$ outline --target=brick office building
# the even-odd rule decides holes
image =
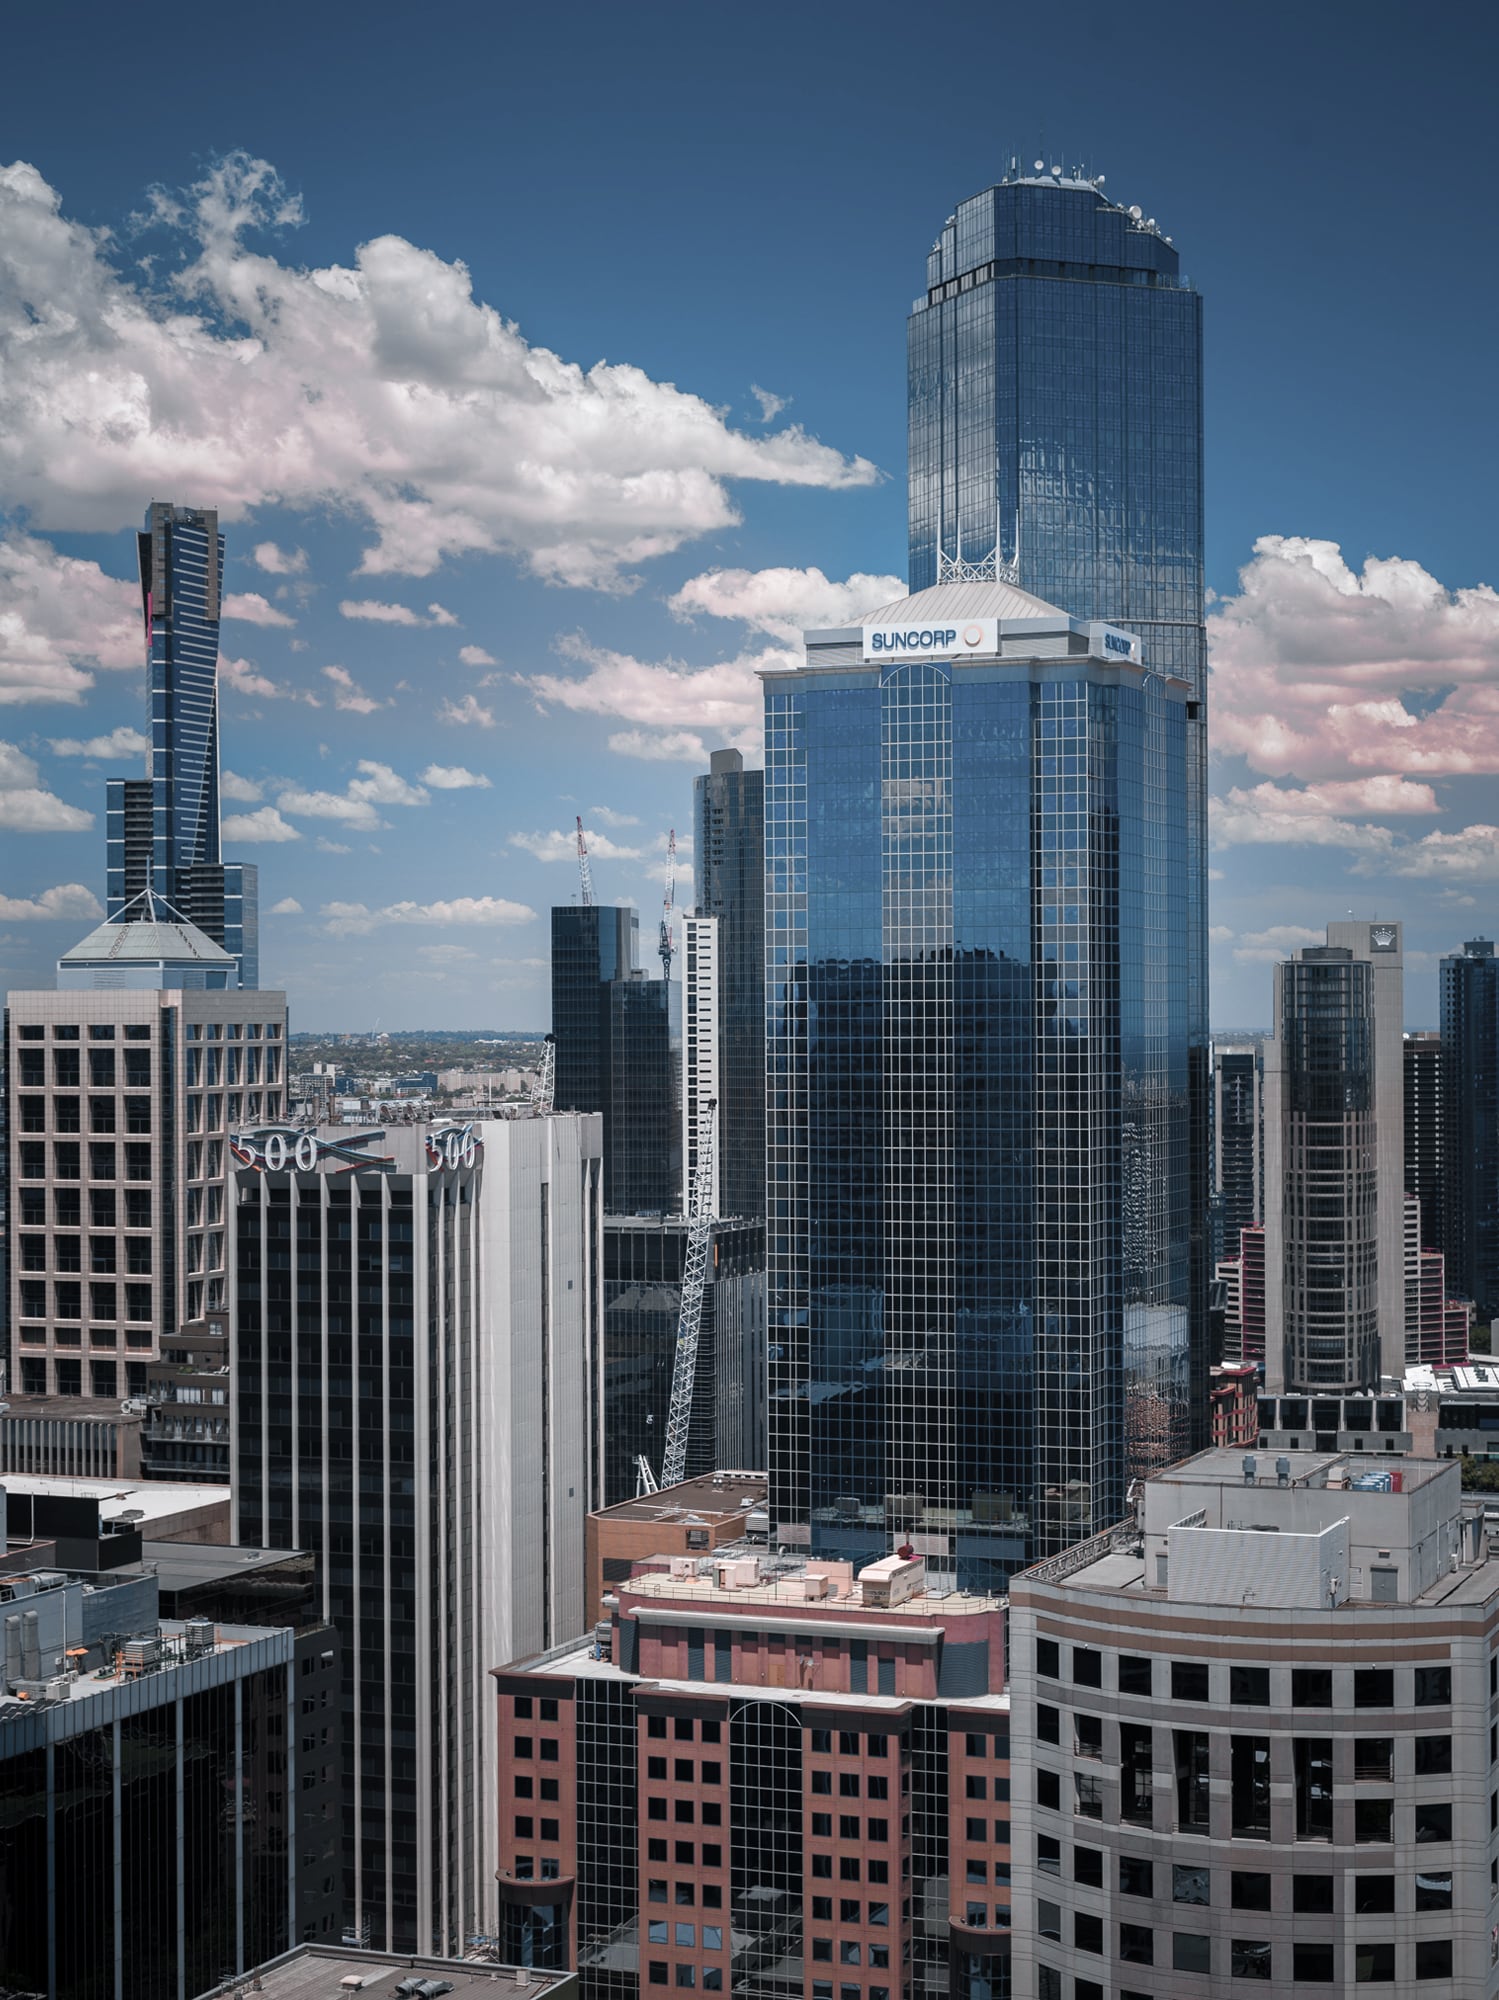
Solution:
[[[707,1558],[663,1558],[619,1585],[593,1638],[498,1670],[501,1950],[512,1961],[578,1970],[585,1995],[627,2000],[662,1989],[731,1992],[759,2000],[893,2000],[893,1996],[1005,1993],[1009,1942],[1009,1722],[1002,1604],[993,1598],[926,1591],[922,1561],[895,1555],[855,1573],[849,1564],[786,1559],[745,1543]]]

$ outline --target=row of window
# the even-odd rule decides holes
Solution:
[[[1166,1894],[1168,1873],[1170,1897],[1175,1904],[1211,1906],[1213,1870],[1206,1865],[1165,1863],[1158,1865],[1145,1856],[1118,1856],[1118,1887],[1121,1894],[1148,1900]],[[1289,1886],[1291,1912],[1298,1915],[1333,1915],[1336,1877],[1329,1873],[1298,1870],[1280,1879]],[[1355,1915],[1393,1913],[1397,1907],[1397,1877],[1393,1874],[1353,1874],[1351,1904]],[[1229,1908],[1271,1911],[1274,1877],[1270,1872],[1229,1870]],[[1452,1909],[1453,1877],[1450,1868],[1415,1873],[1409,1907],[1420,1913]],[[1106,1852],[1080,1844],[1073,1849],[1073,1880],[1086,1887],[1105,1887]],[[1060,1877],[1063,1871],[1062,1843],[1051,1836],[1037,1835],[1037,1872]]]
[[[46,1279],[23,1278],[19,1282],[19,1310],[22,1318],[41,1320],[48,1318],[48,1285]],[[81,1281],[57,1280],[53,1284],[53,1317],[67,1322],[83,1319]],[[112,1322],[120,1317],[118,1295],[120,1288],[116,1284],[91,1282],[89,1286],[89,1317]],[[127,1283],[124,1287],[124,1319],[136,1323],[149,1323],[152,1316],[152,1286]]]
[[[677,1758],[672,1761],[672,1778],[677,1784],[692,1784],[695,1780],[694,1775],[697,1767],[691,1758]],[[647,1778],[653,1780],[665,1780],[668,1775],[668,1761],[667,1757],[654,1755],[647,1758]],[[717,1761],[704,1761],[701,1766],[701,1783],[715,1785],[722,1783],[722,1764]]]
[[[82,1178],[83,1156],[81,1144],[74,1141],[53,1141],[50,1179],[61,1181],[77,1181]],[[17,1145],[18,1172],[21,1181],[44,1181],[49,1179],[46,1141],[22,1140]],[[119,1178],[118,1167],[119,1148],[113,1143],[91,1143],[88,1148],[88,1178],[92,1180],[113,1181]],[[152,1178],[152,1149],[149,1142],[135,1142],[124,1145],[125,1180],[137,1183],[149,1183]]]
[[[888,1969],[890,1962],[890,1948],[885,1945],[864,1945],[857,1939],[836,1940],[836,1962],[846,1966],[858,1966],[865,1963],[866,1948],[868,1965],[876,1969]],[[834,1939],[813,1937],[810,1942],[810,1957],[814,1963],[832,1963],[835,1956],[835,1943]]]
[[[861,1822],[859,1816],[844,1814],[838,1818],[838,1838],[845,1840],[857,1840],[861,1838],[861,1826],[864,1830],[862,1836],[872,1842],[885,1844],[889,1839],[889,1821],[884,1818],[871,1818]],[[814,1838],[831,1838],[833,1831],[833,1818],[832,1814],[814,1813],[811,1817],[811,1831]]]
[[[120,1198],[113,1187],[95,1187],[89,1193],[89,1221],[93,1228],[117,1227],[120,1219]],[[82,1227],[82,1198],[79,1189],[51,1189],[54,1226],[62,1230],[76,1230]],[[123,1191],[124,1226],[134,1229],[149,1229],[152,1221],[152,1192],[148,1189],[129,1188]],[[44,1227],[47,1221],[48,1189],[27,1187],[19,1191],[21,1225],[29,1227]]]
[[[79,1024],[54,1024],[52,1030],[53,1042],[77,1042],[80,1038]],[[45,1027],[40,1024],[19,1024],[16,1031],[18,1042],[33,1042],[45,1039]],[[90,1024],[88,1038],[92,1041],[115,1039],[115,1024]],[[124,1039],[145,1040],[150,1038],[149,1024],[125,1024],[121,1031]]]
[[[1212,1692],[1210,1666],[1205,1661],[1169,1661],[1169,1693],[1173,1702],[1209,1703],[1223,1697]],[[1226,1697],[1232,1706],[1270,1706],[1270,1667],[1230,1664]],[[1359,1668],[1352,1671],[1352,1695],[1354,1708],[1389,1708],[1395,1706],[1395,1672],[1389,1668]],[[1291,1707],[1333,1707],[1333,1670],[1328,1668],[1291,1668]],[[1151,1657],[1118,1654],[1115,1685],[1120,1694],[1154,1697],[1156,1661]],[[1444,1706],[1452,1701],[1450,1666],[1415,1667],[1411,1698],[1414,1706]],[[1071,1647],[1071,1684],[1100,1689],[1104,1686],[1104,1654],[1095,1648]],[[1056,1640],[1036,1638],[1036,1671],[1041,1678],[1062,1679],[1061,1647]]]
[[[678,1867],[691,1867],[698,1865],[699,1853],[694,1841],[678,1840],[670,1843],[664,1838],[654,1836],[647,1839],[647,1857],[649,1861],[664,1863],[670,1860]],[[720,1868],[724,1865],[722,1844],[710,1842],[702,1844],[700,1857],[702,1868]]]
[[[1279,1975],[1302,1983],[1335,1983],[1338,1946],[1326,1941],[1298,1941],[1275,1950],[1269,1940],[1236,1938],[1228,1941],[1228,1970],[1231,1978],[1269,1980]],[[1118,1958],[1125,1965],[1169,1965],[1175,1971],[1212,1975],[1212,1938],[1207,1934],[1176,1932],[1161,1935],[1157,1957],[1157,1934],[1147,1927],[1122,1922],[1119,1927]],[[1357,1940],[1353,1947],[1355,1981],[1359,1983],[1395,1983],[1396,1944]],[[1414,1953],[1414,1975],[1417,1980],[1451,1979],[1454,1964],[1451,1939],[1418,1940]],[[1074,1949],[1103,1955],[1105,1948],[1103,1919],[1075,1911],[1072,1924]],[[1062,1912],[1059,1904],[1038,1904],[1038,1923],[1041,1938],[1062,1942]],[[1044,2000],[1049,1986],[1043,1966],[1037,1994]],[[1058,1983],[1049,1989],[1060,1998],[1059,1974]],[[1079,1995],[1085,1982],[1077,1982]],[[1122,1991],[1119,2000],[1130,2000]]]
[[[828,1796],[833,1793],[833,1770],[813,1768],[810,1773],[809,1783],[811,1794],[819,1796]],[[861,1773],[841,1770],[838,1774],[837,1794],[844,1798],[857,1798],[861,1796]],[[887,1799],[889,1795],[889,1779],[881,1774],[870,1774],[862,1781],[862,1795],[872,1799]]]
[[[651,1822],[664,1822],[670,1817],[679,1825],[692,1825],[700,1813],[702,1825],[719,1826],[723,1824],[723,1807],[716,1800],[699,1802],[692,1799],[679,1797],[669,1802],[665,1796],[653,1796],[646,1799],[646,1819]]]
[[[679,1949],[697,1949],[698,1926],[691,1922],[659,1920],[651,1919],[647,1925],[647,1939],[649,1943],[672,1944]],[[701,1926],[702,1948],[709,1951],[721,1951],[724,1947],[724,1930],[722,1926],[705,1924]]]
[[[22,1234],[19,1241],[22,1271],[45,1272],[49,1267],[58,1272],[79,1272],[82,1268],[82,1239],[76,1235],[58,1235],[50,1239],[43,1235]],[[89,1245],[89,1270],[99,1274],[115,1274],[119,1267],[120,1245],[118,1236],[92,1236]],[[127,1269],[132,1272],[149,1275],[151,1271],[152,1239],[149,1235],[125,1237],[124,1248]]]
[[[840,1756],[858,1756],[862,1753],[872,1757],[884,1757],[889,1753],[890,1739],[888,1733],[878,1732],[861,1733],[857,1731],[814,1728],[809,1731],[809,1748],[813,1755],[829,1755],[833,1753],[833,1738],[837,1736],[837,1751]],[[969,1741],[982,1746],[985,1739],[981,1737],[974,1737]],[[972,1754],[983,1754],[981,1748]]]
[[[120,1393],[117,1361],[92,1358],[89,1364],[90,1395],[113,1401]],[[58,1357],[53,1362],[54,1394],[64,1397],[81,1397],[84,1393],[81,1359]],[[22,1356],[20,1360],[20,1391],[25,1396],[44,1396],[47,1392],[47,1362],[44,1357]],[[126,1363],[126,1386],[130,1396],[145,1395],[147,1388],[146,1364]]]
[[[673,1725],[671,1733],[677,1741],[692,1741],[696,1739],[706,1743],[719,1743],[721,1739],[721,1724],[717,1719],[705,1718],[698,1723],[694,1717],[679,1716],[671,1718]],[[665,1715],[654,1714],[647,1717],[647,1735],[652,1738],[665,1738],[668,1734],[668,1719]]]

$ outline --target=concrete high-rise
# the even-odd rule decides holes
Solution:
[[[235,1209],[233,1515],[236,1540],[317,1555],[327,1617],[341,1636],[343,1743],[343,1906],[346,1925],[377,1948],[457,1952],[493,1929],[495,1721],[482,1676],[497,1662],[563,1641],[585,1628],[585,1519],[597,1493],[602,1211],[598,1118],[562,1115],[431,1129],[241,1132]]]
[[[1190,1208],[1187,952],[1188,683],[1149,672],[1132,633],[1071,617],[1004,582],[944,584],[871,612],[863,626],[808,634],[805,666],[766,674],[767,1238],[771,1509],[779,1540],[844,1560],[871,1560],[905,1534],[932,1570],[976,1590],[1118,1519],[1128,1473],[1178,1457],[1189,1447]]]
[[[1499,1318],[1499,962],[1491,940],[1475,939],[1441,961],[1441,1024],[1447,1092],[1445,1230],[1449,1285],[1474,1302],[1479,1323]]]
[[[1215,1043],[1212,1052],[1212,1216],[1215,1258],[1237,1255],[1241,1231],[1263,1219],[1263,1113],[1262,1058],[1258,1043]]]
[[[1103,181],[1063,162],[1012,158],[1002,181],[960,203],[938,232],[908,324],[910,588],[914,591],[966,576],[996,576],[1081,619],[1109,621],[1138,635],[1147,669],[1187,684],[1187,916],[1175,978],[1185,986],[1191,1047],[1189,1153],[1192,1272],[1192,1412],[1205,1426],[1209,1244],[1206,769],[1202,363],[1202,301],[1181,272],[1178,250],[1152,218],[1105,195]]]
[[[1428,1249],[1446,1250],[1445,1187],[1448,1155],[1445,1059],[1441,1033],[1429,1030],[1405,1034],[1404,1043],[1404,1114],[1405,1192],[1420,1203],[1420,1242]]]
[[[137,542],[147,658],[150,736],[145,779],[109,781],[107,792],[107,912],[114,917],[149,888],[231,954],[238,968],[237,984],[258,987],[258,869],[252,864],[224,863],[220,848],[218,666],[224,551],[216,512],[153,502]]]
[[[708,773],[694,780],[694,881],[697,913],[717,923],[716,976],[720,1079],[719,1116],[720,1214],[757,1219],[765,1213],[764,771],[745,769],[738,750],[713,751]]]

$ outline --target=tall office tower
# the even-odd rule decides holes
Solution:
[[[1422,1211],[1419,1199],[1407,1193],[1404,1203],[1404,1277],[1406,1312],[1405,1360],[1408,1366],[1438,1367],[1465,1364],[1469,1359],[1471,1307],[1468,1301],[1449,1298],[1444,1254],[1423,1247]]]
[[[1444,1187],[1447,1159],[1447,1141],[1445,1123],[1444,1050],[1439,1031],[1408,1032],[1404,1038],[1404,1110],[1405,1192],[1420,1203],[1420,1238],[1424,1247],[1443,1250],[1446,1238]]]
[[[1475,939],[1441,961],[1441,1018],[1448,1114],[1445,1131],[1448,1167],[1445,1189],[1445,1242],[1450,1286],[1474,1302],[1479,1323],[1499,1318],[1499,962],[1490,939]]]
[[[604,1224],[603,1505],[626,1501],[641,1489],[640,1458],[644,1456],[655,1477],[661,1472],[676,1356],[688,1233],[684,1216],[606,1216]],[[714,1222],[699,1339],[686,1458],[687,1477],[698,1476],[723,1466],[756,1467],[765,1463],[765,1269],[763,1224],[730,1218]]]
[[[1212,1191],[1216,1257],[1237,1254],[1241,1230],[1263,1220],[1263,1127],[1262,1057],[1258,1043],[1215,1043],[1212,1052]]]
[[[1265,1355],[1265,1232],[1262,1224],[1256,1224],[1241,1230],[1236,1255],[1220,1260],[1215,1273],[1225,1287],[1223,1356],[1224,1362],[1261,1364]]]
[[[1003,1600],[929,1590],[922,1562],[895,1553],[862,1568],[768,1555],[763,1541],[641,1563],[613,1589],[607,1628],[543,1658],[516,1662],[495,1675],[500,1722],[500,1950],[518,1962],[576,1969],[583,2000],[636,2000],[660,1987],[777,2000],[841,2000],[920,2000],[1007,1995],[1010,1945],[1010,1743]]]
[[[1031,174],[1014,158],[1002,182],[961,203],[943,226],[928,257],[926,285],[908,320],[911,590],[971,575],[1003,578],[1080,618],[1110,621],[1139,635],[1146,668],[1187,683],[1187,915],[1175,979],[1186,981],[1190,1041],[1191,1413],[1205,1442],[1209,1270],[1206,751],[1201,300],[1180,273],[1178,251],[1150,219],[1105,197],[1101,181],[1041,160]]]
[[[722,1214],[757,1219],[765,1214],[764,771],[745,770],[741,753],[731,749],[711,752],[709,772],[694,781],[696,911],[718,922],[718,1014],[721,1050],[720,1145]]]
[[[1256,1458],[1237,1449],[1206,1452],[1143,1485],[1137,1524],[1070,1572],[1017,1577],[1010,1598],[1014,1892],[1015,1926],[1015,1993],[1064,2000],[1083,1994],[1177,2000],[1242,1992],[1253,1979],[1282,1994],[1489,1994],[1493,1989],[1494,1744],[1489,1738],[1499,1571],[1484,1555],[1481,1511],[1465,1510],[1458,1465],[1319,1450]]]
[[[1400,925],[1347,921],[1328,925],[1326,946],[1306,947],[1275,968],[1273,1031],[1265,1047],[1265,1138],[1266,1392],[1368,1391],[1404,1373],[1405,1343],[1403,960]]]
[[[552,1020],[556,1063],[554,1101],[560,1110],[604,1114],[604,1201],[610,1213],[670,1213],[680,1208],[680,1022],[673,983],[649,978],[638,965],[638,917],[631,907],[589,904],[554,907],[552,914]]]
[[[258,869],[252,864],[223,863],[220,848],[218,662],[224,547],[216,512],[152,502],[137,540],[149,683],[150,738],[145,779],[109,781],[107,792],[107,911],[114,917],[148,887],[228,951],[238,967],[238,984],[258,987]]]
[[[324,1612],[341,1636],[343,1733],[343,1905],[347,1927],[378,1949],[458,1951],[493,1928],[495,1726],[483,1676],[492,1665],[583,1630],[585,1520],[595,1494],[598,1450],[592,1389],[600,1351],[601,1136],[597,1117],[560,1116],[434,1129],[241,1131],[235,1209],[233,1516],[236,1540],[315,1553],[323,1576]]]
[[[683,1166],[683,1213],[687,1212],[700,1165],[700,1149],[711,1106],[714,1132],[709,1201],[714,1216],[747,1213],[724,1205],[726,1120],[724,1114],[721,955],[721,930],[717,918],[689,915],[684,918],[680,962],[682,970],[682,1019],[681,1154]]]
[[[285,995],[238,990],[229,956],[195,927],[175,919],[146,893],[134,908],[151,914],[104,922],[59,960],[58,990],[9,994],[6,1035],[13,1239],[9,1318],[12,1399],[48,1398],[53,1416],[91,1409],[118,1421],[121,1401],[146,1397],[150,1367],[181,1333],[226,1306],[226,1198],[232,1174],[228,1135],[244,1120],[279,1120],[284,1100]]]
[[[805,666],[766,675],[768,1305],[771,1509],[780,1541],[865,1561],[907,1534],[930,1568],[973,1588],[999,1588],[1014,1569],[1116,1521],[1130,1472],[1188,1448],[1188,996],[1179,975],[1187,944],[1187,684],[1143,670],[1138,639],[1107,624],[1078,621],[1005,583],[942,585],[874,612],[864,626],[809,634]]]

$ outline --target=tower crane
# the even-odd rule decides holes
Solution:
[[[667,852],[667,864],[658,950],[665,980],[669,981],[674,950],[673,939],[673,921],[677,866],[675,832],[673,827],[669,833]]]
[[[543,1116],[552,1113],[554,1102],[555,1080],[555,1037],[549,1033],[544,1038],[542,1058],[532,1085],[530,1101],[532,1115]]]
[[[576,817],[576,843],[581,883],[581,902],[584,907],[594,906],[593,886],[588,852],[581,815]]]
[[[689,1197],[687,1245],[661,1483],[664,1488],[681,1482],[684,1476],[702,1316],[713,1225],[717,1102],[709,1099],[699,1126],[697,1160]]]

